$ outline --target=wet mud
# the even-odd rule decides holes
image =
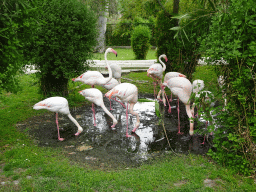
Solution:
[[[142,163],[161,155],[169,152],[176,153],[185,153],[206,154],[211,146],[212,136],[206,138],[203,145],[204,135],[200,135],[196,134],[192,136],[189,135],[189,123],[184,104],[180,102],[180,122],[182,135],[177,134],[178,130],[177,99],[174,98],[171,103],[172,109],[170,115],[168,112],[168,106],[165,107],[160,101],[159,108],[162,116],[158,117],[155,112],[155,106],[154,95],[139,95],[139,98],[143,98],[151,100],[153,102],[138,102],[134,107],[134,111],[138,112],[140,116],[140,125],[136,132],[132,134],[131,133],[137,119],[129,114],[129,133],[133,136],[126,138],[126,110],[118,103],[112,100],[111,104],[113,109],[111,112],[116,118],[118,122],[114,129],[111,128],[112,120],[109,116],[105,114],[101,107],[95,106],[96,114],[96,120],[97,126],[93,126],[93,118],[91,105],[82,107],[77,109],[70,109],[72,116],[77,119],[78,123],[83,127],[84,131],[78,136],[73,135],[77,132],[77,127],[71,122],[67,116],[59,114],[60,136],[66,139],[62,142],[57,140],[57,130],[55,120],[55,113],[47,113],[44,115],[31,118],[26,121],[19,124],[18,128],[31,136],[40,147],[48,147],[59,148],[69,158],[71,162],[84,164],[97,168],[115,168],[134,167],[138,166]],[[104,98],[105,105],[109,110],[109,100]],[[199,126],[195,121],[195,130]]]

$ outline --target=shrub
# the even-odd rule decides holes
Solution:
[[[150,48],[150,44],[151,32],[149,28],[150,27],[140,25],[136,27],[135,27],[134,31],[133,31],[131,39],[131,43],[133,51],[135,54],[135,58],[138,59],[146,59],[146,57],[147,53]]]
[[[212,18],[212,23],[209,34],[201,43],[201,50],[206,51],[206,55],[211,57],[214,60],[224,58],[229,64],[218,68],[217,75],[225,75],[225,86],[228,104],[225,111],[221,114],[219,123],[222,127],[215,132],[214,143],[215,150],[210,150],[208,154],[215,160],[222,164],[229,166],[238,172],[247,175],[255,173],[256,167],[256,149],[255,145],[256,139],[256,112],[255,108],[256,104],[255,94],[256,90],[255,76],[256,50],[256,33],[255,29],[256,25],[255,19],[256,15],[255,2],[252,0],[243,0],[239,1],[229,0],[228,12],[222,10]]]
[[[17,73],[21,68],[23,64],[23,51],[22,46],[28,41],[34,26],[31,17],[34,9],[31,7],[30,2],[23,0],[18,1],[14,0],[2,0],[0,4],[0,39],[0,64],[1,62],[0,71],[0,94],[2,89],[3,90],[14,92],[17,92],[19,88],[19,80],[17,77]]]
[[[33,58],[32,62],[37,66],[41,73],[37,73],[40,79],[40,87],[42,92],[45,96],[56,95],[60,95],[64,96],[68,94],[68,79],[76,76],[82,73],[86,70],[86,60],[92,56],[93,49],[96,44],[96,20],[93,13],[82,3],[76,0],[54,0],[56,1],[46,0],[42,2],[41,12],[39,18],[39,20],[41,25],[39,29],[34,32],[34,41],[27,48],[27,53],[29,57]]]
[[[197,37],[196,33],[196,29],[191,25],[188,31],[186,31],[188,36],[190,37],[190,40],[183,38],[179,33],[179,38],[175,38],[177,32],[169,29],[177,26],[177,19],[172,19],[173,15],[167,13],[163,11],[160,11],[157,16],[156,27],[158,32],[156,35],[157,53],[158,57],[162,54],[166,54],[168,58],[168,62],[166,66],[166,72],[172,71],[176,71],[185,74],[189,80],[192,80],[192,75],[195,70],[196,64],[197,66],[197,61],[200,55],[197,52],[197,48],[199,45],[196,39]],[[166,9],[170,11],[172,7],[167,6]]]

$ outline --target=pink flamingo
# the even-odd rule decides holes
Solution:
[[[106,113],[111,117],[113,121],[113,125],[110,127],[114,128],[117,123],[117,121],[115,117],[108,111],[104,104],[103,100],[103,96],[102,92],[95,88],[88,88],[90,89],[86,89],[78,92],[80,93],[80,94],[86,98],[84,99],[86,99],[101,107],[102,107],[102,108],[105,112]],[[94,122],[94,126],[96,126],[95,110],[93,110]]]
[[[75,82],[79,81],[84,83],[85,84],[91,85],[92,88],[94,88],[94,85],[102,85],[108,83],[112,78],[112,71],[108,63],[107,58],[107,54],[110,52],[114,53],[117,57],[117,52],[113,49],[112,48],[108,48],[105,52],[105,58],[106,64],[108,68],[109,73],[109,77],[105,78],[104,77],[99,71],[88,71],[76,78],[71,79]],[[92,110],[94,110],[94,103],[92,103]]]
[[[166,73],[164,78],[164,82],[166,82],[170,79],[176,77],[182,77],[186,78],[186,76],[185,75],[178,72],[170,72]],[[161,98],[160,97],[161,92],[163,95],[162,94],[163,98],[165,96],[169,107],[168,112],[169,113],[171,113],[171,107],[168,99],[166,94],[164,90],[165,86],[163,86],[162,89],[161,88],[158,94],[157,98]],[[171,95],[170,101],[172,101],[172,92]]]
[[[56,112],[56,121],[58,133],[58,139],[59,141],[63,141],[65,139],[60,137],[58,121],[58,112],[59,112],[68,116],[71,121],[78,127],[78,130],[76,134],[74,135],[78,136],[83,130],[81,126],[78,123],[71,115],[70,113],[67,99],[66,99],[62,97],[51,97],[37,103],[33,106],[33,109],[37,110],[42,109],[46,109],[53,112]]]
[[[101,86],[103,87],[107,89],[107,90],[111,90],[113,88],[120,83],[114,78],[112,78],[109,82]],[[118,102],[125,108],[125,105],[121,102],[117,100],[116,99],[115,97],[112,99]],[[109,99],[110,103],[110,110],[113,110],[111,106],[111,99]]]
[[[105,94],[106,97],[111,98],[111,96],[117,97],[123,102],[127,102],[126,112],[127,128],[126,133],[126,137],[131,137],[131,135],[128,135],[128,109],[131,114],[136,116],[136,120],[135,127],[132,131],[134,133],[139,126],[140,122],[139,114],[133,111],[133,108],[136,103],[137,103],[138,99],[138,90],[136,86],[130,83],[122,83],[116,86]]]
[[[166,66],[161,60],[163,57],[167,63],[168,60],[167,57],[165,54],[163,54],[159,56],[159,62],[162,64],[155,64],[151,65],[147,71],[147,76],[151,77],[153,79],[154,83],[154,96],[156,95],[155,92],[157,82],[159,84],[161,89],[162,89],[162,84],[163,72],[165,71],[166,67]],[[166,105],[165,98],[163,94],[163,97],[162,97],[164,105]],[[158,99],[160,100],[160,95]]]
[[[121,76],[122,70],[120,66],[116,64],[110,64],[110,67],[112,71],[113,76],[117,81],[118,79],[119,85],[121,82]]]
[[[163,83],[163,86],[167,86],[171,91],[174,95],[178,96],[178,97],[185,105],[187,114],[189,118],[190,118],[194,117],[192,116],[193,112],[191,111],[190,104],[189,100],[191,95],[192,90],[192,86],[191,82],[187,79],[182,77],[175,77],[168,80],[168,81]],[[180,132],[180,127],[179,108],[179,101],[178,104],[178,108],[177,106],[178,114],[178,134],[184,134]],[[190,122],[190,129],[189,134],[192,135],[193,135],[193,131],[194,125],[193,120],[189,120]]]

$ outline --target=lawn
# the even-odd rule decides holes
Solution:
[[[116,50],[118,54],[117,58],[114,54],[109,54],[108,56],[108,60],[135,60],[135,56],[132,50],[133,49],[126,49],[118,48],[113,49]],[[150,49],[147,54],[146,59],[147,60],[157,59],[156,54],[156,50],[154,49]],[[101,53],[94,53],[93,55],[93,59],[96,60],[104,60],[104,53],[100,54]]]
[[[73,163],[65,155],[62,148],[40,147],[34,139],[25,132],[18,131],[15,124],[22,124],[22,122],[31,117],[49,113],[43,110],[36,111],[32,109],[33,105],[42,99],[42,95],[38,94],[38,81],[35,75],[21,75],[20,79],[22,90],[15,94],[3,92],[0,98],[0,123],[0,146],[1,150],[0,155],[0,191],[107,191],[213,191],[256,191],[256,186],[254,178],[244,177],[235,173],[229,168],[217,164],[207,156],[190,154],[186,155],[169,152],[157,158],[150,160],[139,167],[135,168],[124,167],[121,169],[103,169],[92,167],[87,164]],[[148,89],[152,84],[152,80],[147,76],[145,72],[139,73],[129,73],[123,77],[131,80],[137,85],[140,93],[147,92],[153,94],[153,89]],[[69,102],[72,107],[78,107],[86,104],[90,105],[90,102],[85,103],[84,98],[80,97],[77,92],[79,83],[74,83],[70,82],[70,94],[68,98]],[[200,78],[208,81],[205,87],[210,89],[215,78],[213,70],[207,68],[199,67],[193,76],[195,78]],[[83,85],[79,89],[86,88],[89,86]],[[140,82],[143,79],[144,83]]]

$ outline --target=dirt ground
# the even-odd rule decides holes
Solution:
[[[72,116],[77,119],[78,123],[83,127],[84,131],[77,137],[74,135],[77,131],[76,126],[71,122],[67,116],[59,114],[60,136],[66,139],[62,142],[57,140],[57,132],[54,113],[47,113],[41,116],[33,117],[17,125],[18,129],[26,133],[33,138],[36,143],[41,147],[48,147],[59,148],[69,158],[71,162],[90,166],[90,167],[103,169],[112,168],[126,168],[139,166],[142,162],[149,162],[150,160],[169,152],[178,153],[186,153],[190,152],[198,154],[205,154],[211,146],[209,142],[202,144],[204,137],[199,135],[190,136],[188,132],[189,128],[189,123],[184,104],[180,103],[180,115],[182,135],[178,135],[177,124],[178,126],[176,106],[178,100],[174,99],[171,104],[172,108],[171,114],[168,113],[168,106],[164,107],[160,102],[160,109],[164,115],[162,117],[164,124],[164,128],[161,119],[156,116],[152,103],[144,103],[134,110],[139,111],[140,117],[140,126],[132,136],[128,138],[125,136],[126,126],[125,110],[121,105],[116,102],[112,101],[112,107],[114,110],[110,112],[117,118],[118,122],[115,130],[111,129],[112,119],[104,113],[101,107],[96,106],[96,111],[97,127],[93,126],[93,120],[91,106],[86,106],[76,109],[70,109]],[[135,121],[135,117],[129,116],[129,135],[134,127]],[[139,95],[139,98],[153,99],[155,95],[146,94],[144,95]],[[105,106],[109,109],[109,101],[104,97]],[[165,127],[168,139],[170,143],[171,147],[169,145],[164,130]],[[195,122],[195,129],[198,127]]]

